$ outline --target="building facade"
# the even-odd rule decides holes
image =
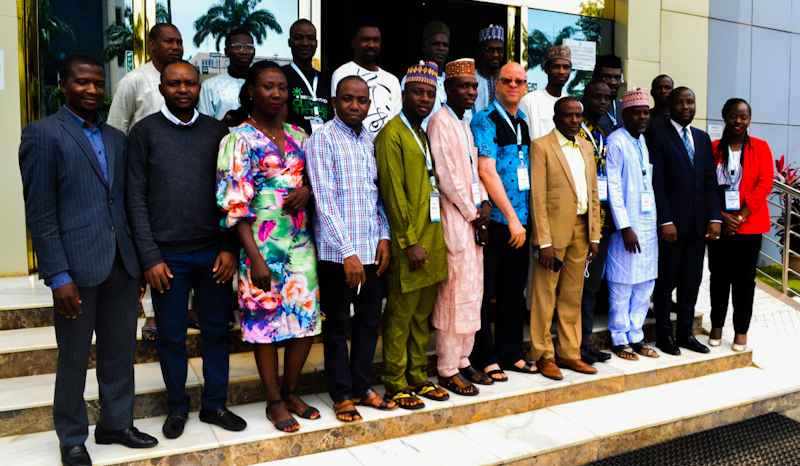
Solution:
[[[777,156],[785,153],[790,160],[800,160],[800,109],[800,78],[800,0],[452,0],[391,2],[398,7],[375,10],[375,3],[362,0],[264,0],[255,7],[270,9],[280,27],[269,29],[256,55],[289,60],[287,41],[289,24],[299,17],[311,19],[318,31],[317,63],[328,73],[350,58],[349,38],[353,19],[366,13],[377,18],[384,31],[382,67],[398,75],[419,57],[421,29],[428,20],[443,20],[451,25],[451,57],[474,56],[478,30],[490,24],[502,24],[507,30],[507,57],[521,62],[528,68],[529,88],[542,86],[541,53],[550,44],[567,39],[587,45],[597,54],[614,53],[623,59],[625,88],[649,87],[651,79],[662,72],[671,75],[677,84],[694,88],[698,99],[697,126],[709,129],[712,135],[721,129],[720,109],[726,98],[735,96],[747,99],[753,104],[753,134],[767,138]],[[0,153],[7,154],[0,159],[0,219],[0,276],[24,275],[35,269],[35,258],[26,238],[22,192],[17,153],[21,129],[26,123],[58,109],[57,63],[69,53],[80,52],[101,56],[106,64],[109,100],[117,83],[125,73],[147,60],[145,31],[155,22],[170,21],[183,31],[187,59],[215,58],[214,63],[222,62],[216,48],[219,37],[204,37],[194,30],[194,21],[218,0],[96,0],[89,6],[76,0],[9,0],[0,2]],[[580,93],[589,75],[590,62],[585,59],[568,86],[571,92]],[[221,66],[207,66],[210,73]]]

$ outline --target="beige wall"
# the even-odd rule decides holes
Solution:
[[[708,58],[708,22],[709,0],[615,0],[615,31],[616,37],[615,52],[623,61],[627,89],[639,87],[649,89],[652,78],[661,73],[671,75],[677,85],[688,86],[694,90],[697,100],[696,126],[705,129],[707,122]]]
[[[26,232],[21,182],[17,156],[20,133],[20,110],[18,44],[18,22],[16,2],[5,0],[0,3],[0,50],[4,50],[4,89],[0,91],[0,155],[0,223],[0,276],[27,274]]]

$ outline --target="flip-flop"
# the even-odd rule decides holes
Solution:
[[[495,382],[499,383],[503,383],[508,381],[508,377],[502,369],[495,369],[484,373],[488,376]],[[503,378],[497,378],[493,376],[502,374]]]
[[[413,388],[414,392],[418,395],[429,399],[435,401],[445,401],[449,399],[449,394],[445,390],[431,382],[426,382],[422,384]]]
[[[425,406],[424,402],[417,397],[409,388],[405,390],[401,390],[393,394],[387,394],[385,398],[396,403],[401,408],[408,410],[418,410],[424,408]],[[404,405],[403,400],[407,400],[411,402]]]
[[[288,403],[287,406],[290,412],[291,413],[300,417],[304,419],[311,420],[316,420],[321,417],[320,412],[315,408],[306,404],[304,401],[294,394],[285,394],[283,399],[293,398],[297,398],[301,403],[306,405],[306,408],[301,412],[292,408]]]
[[[292,417],[277,422],[273,421],[272,417],[270,414],[270,408],[277,405],[286,403],[282,400],[274,400],[267,403],[266,412],[266,416],[268,420],[272,423],[275,428],[285,433],[294,433],[298,431],[300,427],[299,423]]]
[[[525,364],[520,368],[513,364],[503,367],[504,370],[526,374],[536,374],[539,372],[534,362],[525,360]]]

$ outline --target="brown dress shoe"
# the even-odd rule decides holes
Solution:
[[[566,359],[558,358],[557,363],[558,367],[569,369],[573,371],[585,374],[595,374],[599,371],[596,368],[584,362],[580,359]]]
[[[563,375],[553,359],[549,359],[541,358],[536,363],[537,368],[540,373],[544,376],[550,379],[557,380],[563,380]]]

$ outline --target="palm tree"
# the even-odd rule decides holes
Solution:
[[[138,35],[134,36],[132,27],[133,19],[132,11],[130,7],[126,7],[123,13],[123,21],[111,25],[105,30],[107,44],[103,52],[105,61],[108,62],[116,58],[120,67],[123,63],[125,54],[127,50],[135,50],[142,47],[141,41]],[[156,23],[162,23],[169,22],[170,13],[162,3],[156,4]],[[136,40],[136,46],[133,44]]]
[[[265,9],[255,9],[260,0],[221,0],[218,4],[210,7],[206,13],[198,18],[194,23],[196,33],[193,39],[194,44],[199,47],[209,35],[215,39],[216,50],[220,51],[220,43],[227,33],[236,28],[245,28],[251,32],[257,44],[262,44],[266,38],[268,29],[280,34],[282,30],[273,13]]]

